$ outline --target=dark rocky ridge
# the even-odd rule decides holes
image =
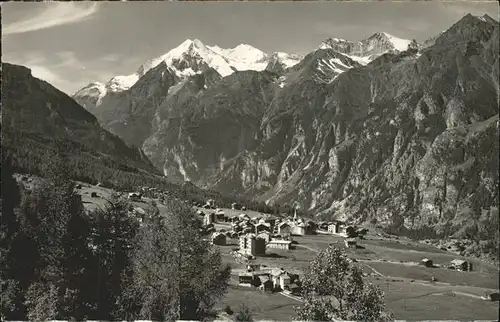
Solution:
[[[62,145],[57,147],[64,152],[71,152],[70,149],[75,149],[84,154],[93,154],[97,160],[103,156],[110,157],[126,167],[138,168],[156,175],[160,173],[154,167],[140,149],[127,146],[120,138],[101,128],[95,116],[78,104],[71,98],[48,83],[32,76],[31,70],[25,67],[2,62],[2,130],[5,138],[4,147],[9,148],[12,144],[21,145],[27,143],[23,140],[28,138],[37,142],[40,147],[46,145],[50,142],[58,142]]]

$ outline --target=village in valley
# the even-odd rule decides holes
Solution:
[[[234,307],[242,301],[251,303],[253,309],[263,317],[279,320],[287,319],[293,311],[293,307],[301,303],[301,281],[309,264],[320,250],[333,246],[343,249],[349,256],[350,261],[359,265],[365,278],[384,289],[391,309],[402,318],[424,318],[428,316],[448,317],[445,307],[452,307],[462,301],[464,306],[455,312],[457,318],[468,316],[472,309],[476,316],[484,314],[485,318],[498,310],[498,277],[496,268],[475,259],[463,257],[451,247],[441,249],[431,245],[429,240],[413,241],[407,238],[390,235],[373,227],[358,226],[340,220],[322,221],[301,217],[297,213],[274,215],[250,210],[244,205],[233,203],[230,208],[220,208],[212,198],[203,203],[193,203],[196,215],[203,223],[203,233],[212,244],[220,248],[224,261],[231,265],[232,271],[229,293],[221,305],[229,304]],[[128,194],[128,198],[136,202],[144,202],[144,195],[161,199],[161,194],[151,193],[150,188],[143,188],[141,192]],[[430,310],[429,303],[421,304],[433,296],[438,296],[440,308],[434,305]],[[139,207],[135,210],[145,214]]]
[[[318,252],[331,246],[342,249],[349,256],[349,260],[361,268],[364,278],[384,290],[387,306],[401,319],[449,318],[452,311],[454,319],[466,319],[470,317],[490,318],[498,313],[499,295],[498,269],[493,265],[474,258],[464,257],[452,246],[438,248],[429,240],[416,241],[400,236],[391,235],[374,227],[357,226],[348,222],[333,220],[327,222],[301,217],[297,213],[273,215],[247,209],[245,205],[233,203],[230,208],[219,208],[214,200],[210,199],[203,203],[192,203],[193,213],[202,223],[201,232],[210,243],[220,249],[223,261],[232,267],[228,293],[218,305],[219,310],[229,307],[237,308],[242,302],[248,305],[257,318],[277,320],[288,320],[293,313],[293,308],[303,302],[301,295],[302,278]],[[130,202],[129,214],[141,222],[148,216],[154,215],[156,207],[161,215],[164,210],[163,202],[170,197],[157,189],[144,187],[137,192],[117,192],[100,184],[94,185],[79,182],[76,187],[87,209],[103,208],[112,195],[118,195]],[[33,179],[17,178],[27,186],[34,184]]]

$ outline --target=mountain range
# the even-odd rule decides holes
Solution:
[[[76,92],[72,97],[96,116],[102,126],[119,136],[130,145],[141,147],[153,163],[169,178],[189,181],[199,186],[252,197],[267,203],[295,204],[320,216],[373,223],[399,231],[406,230],[461,235],[475,231],[498,216],[498,43],[499,23],[490,17],[467,15],[444,32],[420,44],[413,40],[400,39],[386,33],[377,33],[358,43],[331,37],[306,56],[281,53],[267,54],[248,45],[240,45],[232,49],[204,45],[200,40],[188,40],[166,54],[145,63],[132,75],[115,77],[105,84],[93,83]]]

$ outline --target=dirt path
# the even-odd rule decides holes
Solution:
[[[290,295],[282,292],[278,293],[284,296],[295,300],[299,302],[305,302],[299,297],[291,295]]]
[[[320,251],[318,250],[313,248],[305,245],[298,244],[294,246],[299,247],[307,249],[313,252],[319,253],[318,252]]]

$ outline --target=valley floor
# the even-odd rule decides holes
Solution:
[[[486,292],[498,292],[499,284],[499,272],[497,267],[474,259],[468,258],[473,264],[474,270],[470,272],[460,272],[439,267],[427,268],[418,264],[422,258],[431,258],[435,264],[444,266],[454,259],[462,257],[428,245],[424,245],[407,239],[383,239],[374,234],[369,234],[366,240],[360,240],[358,249],[346,249],[347,253],[358,261],[359,265],[367,275],[365,279],[380,286],[385,293],[387,307],[394,312],[396,319],[413,320],[447,320],[451,319],[462,320],[498,320],[499,303],[482,299]],[[256,319],[263,320],[291,320],[295,313],[293,307],[301,304],[300,299],[280,293],[270,294],[237,285],[238,272],[244,268],[242,264],[236,263],[230,252],[238,246],[238,240],[227,239],[228,245],[220,247],[224,262],[231,264],[233,270],[231,284],[226,295],[217,305],[217,309],[222,309],[229,305],[235,312],[243,302],[250,307]],[[315,257],[317,251],[326,248],[331,244],[344,249],[343,237],[330,235],[307,235],[293,238],[297,243],[295,248],[291,250],[268,249],[265,257],[258,257],[254,262],[265,264],[271,267],[281,267],[290,272],[302,275],[309,264]],[[87,208],[103,207],[106,200],[113,191],[100,187],[85,185],[81,192]],[[227,215],[236,215],[246,213],[251,217],[259,214],[255,212],[223,209]],[[152,200],[145,198],[134,206],[146,208],[151,204]],[[229,229],[228,224],[216,224],[217,229]],[[91,192],[96,192],[99,197],[91,197]],[[436,282],[431,282],[431,277],[435,278]]]

